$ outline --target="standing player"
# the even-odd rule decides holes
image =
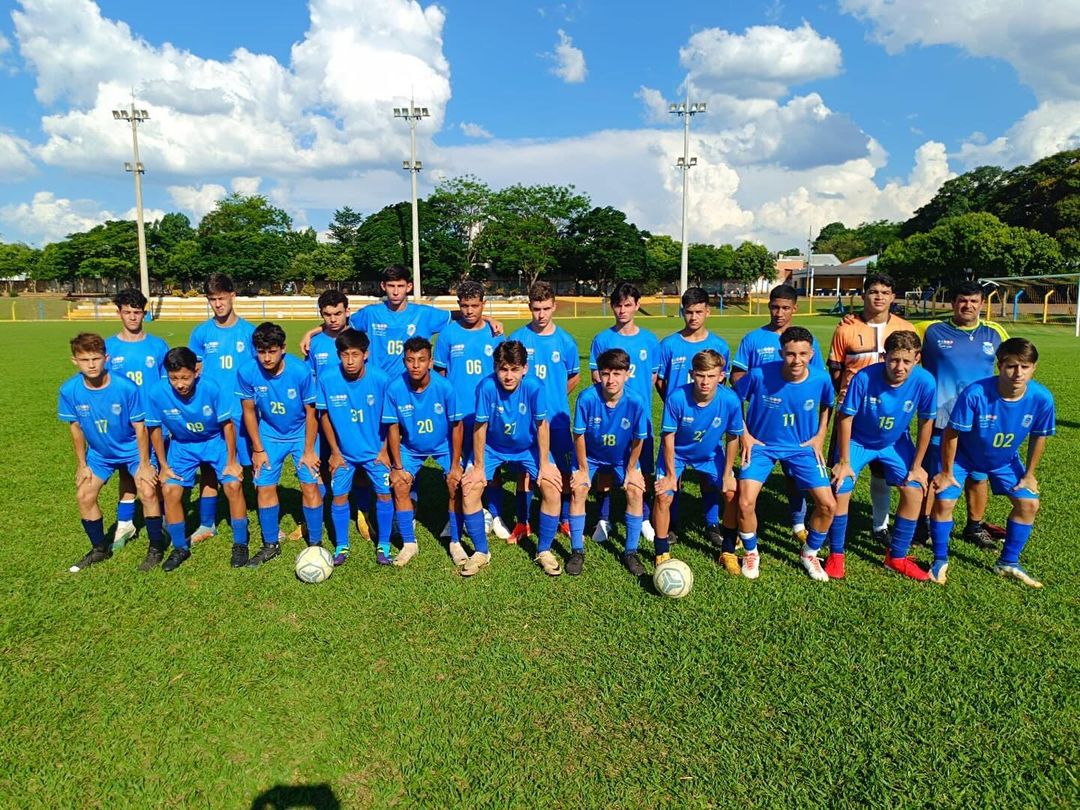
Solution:
[[[236,399],[233,392],[222,388],[210,378],[197,372],[197,357],[187,346],[170,349],[164,360],[167,377],[149,390],[147,398],[147,420],[151,441],[161,465],[159,476],[163,495],[167,530],[174,548],[162,567],[167,573],[175,570],[191,556],[190,544],[185,532],[182,497],[185,489],[194,486],[196,471],[210,469],[222,486],[228,501],[233,537],[231,564],[236,569],[248,563],[248,516],[242,486],[243,469],[237,458],[237,429],[231,410]],[[171,435],[167,453],[163,437],[165,430]]]
[[[141,388],[143,384],[156,382],[163,373],[162,361],[168,349],[167,343],[159,337],[148,334],[144,328],[147,300],[139,290],[131,288],[119,291],[114,300],[122,326],[121,332],[105,339],[105,349],[109,359],[109,371],[124,376]],[[115,551],[121,548],[138,533],[134,524],[135,512],[136,486],[125,468],[119,468],[119,499],[117,509],[117,524],[111,548]]]
[[[789,285],[783,284],[771,289],[769,298],[770,323],[749,332],[741,339],[732,362],[732,384],[736,383],[753,368],[781,360],[781,337],[792,324],[792,320],[797,308],[798,292]],[[805,523],[807,507],[805,495],[794,486],[793,477],[782,462],[782,467],[786,480],[787,496],[791,513],[793,537],[800,543],[806,543],[807,534]],[[813,354],[811,365],[822,372],[826,372],[824,357],[815,338],[811,334]]]
[[[554,289],[547,281],[537,281],[530,288],[528,293],[531,322],[515,331],[509,338],[520,342],[528,353],[527,372],[540,382],[544,398],[544,408],[550,428],[550,448],[557,467],[563,476],[563,504],[559,517],[568,520],[568,496],[571,461],[573,454],[573,441],[571,435],[569,393],[575,389],[580,376],[580,366],[576,341],[568,332],[554,323],[556,304]],[[508,542],[514,543],[532,533],[529,524],[532,498],[529,481],[523,477],[518,482],[517,523]],[[563,527],[568,533],[569,525]]]
[[[148,572],[160,562],[167,544],[162,533],[162,522],[156,487],[156,474],[151,465],[142,396],[136,385],[125,377],[110,374],[105,342],[98,334],[80,333],[70,341],[72,360],[79,372],[60,387],[58,417],[69,424],[77,467],[75,479],[77,501],[83,528],[91,544],[91,550],[68,570],[73,573],[110,558],[112,551],[104,534],[104,521],[98,502],[99,493],[115,470],[125,470],[136,486],[143,505],[149,543],[147,555],[139,570]]]
[[[836,492],[836,511],[829,531],[830,553],[823,568],[831,579],[844,578],[845,540],[851,496],[861,470],[874,461],[881,465],[888,485],[898,487],[900,495],[893,541],[885,557],[886,567],[917,580],[925,580],[929,576],[906,554],[911,542],[927,484],[927,475],[922,465],[930,442],[936,408],[935,380],[918,364],[921,341],[913,330],[892,332],[884,341],[885,361],[865,366],[850,379],[837,414],[834,446],[837,458],[832,477]],[[913,444],[909,434],[910,422],[918,416],[917,444]]]
[[[561,574],[560,563],[550,549],[559,524],[559,499],[562,477],[550,454],[550,431],[543,388],[539,377],[528,374],[528,355],[523,343],[512,339],[497,346],[494,353],[495,373],[481,382],[477,391],[472,464],[462,479],[466,527],[474,545],[474,552],[460,569],[461,576],[473,576],[489,564],[490,556],[482,511],[482,495],[495,470],[504,464],[515,470],[524,470],[537,481],[542,498],[536,561],[546,574],[553,576]]]
[[[707,329],[707,320],[711,313],[707,291],[699,287],[690,287],[683,293],[681,300],[684,328],[664,338],[660,343],[660,355],[658,363],[657,380],[658,389],[664,398],[670,390],[692,382],[692,358],[703,349],[712,349],[723,357],[725,374],[731,367],[730,348],[725,340]]]
[[[736,485],[733,468],[738,446],[738,438],[744,431],[740,404],[733,391],[723,385],[724,359],[717,350],[705,349],[695,354],[691,362],[693,382],[669,389],[665,403],[661,431],[661,449],[657,465],[656,500],[654,511],[657,535],[654,542],[657,565],[669,558],[670,509],[685,470],[692,467],[700,475],[706,522],[710,534],[716,533],[720,522],[719,503],[721,493],[734,495]],[[734,554],[734,538],[729,551]]]
[[[444,377],[431,374],[432,345],[425,337],[411,337],[404,344],[405,374],[393,379],[387,388],[381,421],[388,426],[387,447],[391,467],[390,481],[394,496],[395,522],[402,540],[402,548],[393,564],[403,568],[418,552],[414,527],[415,512],[410,494],[418,472],[428,458],[433,458],[446,475],[451,536],[449,546],[452,559],[458,566],[466,564],[467,556],[461,546],[453,506],[457,496],[462,474],[462,416],[453,384]],[[463,396],[472,395],[469,389]]]
[[[1038,361],[1037,348],[1024,338],[1010,338],[997,348],[998,375],[974,382],[964,388],[954,405],[941,442],[941,470],[934,478],[933,485],[937,492],[930,524],[934,553],[931,578],[940,584],[945,584],[948,565],[948,547],[954,507],[966,479],[975,471],[987,475],[995,494],[1007,496],[1012,503],[1002,551],[994,567],[995,573],[1016,579],[1029,587],[1041,588],[1041,583],[1029,575],[1019,564],[1019,556],[1031,535],[1034,520],[1039,508],[1039,489],[1035,474],[1044,450],[1047,436],[1055,434],[1055,407],[1053,397],[1045,387],[1033,379]],[[1026,464],[1020,458],[1019,447],[1030,434]]]
[[[594,336],[590,349],[589,365],[593,383],[602,382],[598,361],[603,353],[616,347],[624,350],[630,358],[629,374],[625,385],[641,399],[646,408],[647,434],[641,451],[640,463],[647,490],[654,473],[655,450],[652,411],[653,399],[660,359],[660,343],[652,332],[637,325],[635,319],[640,307],[641,294],[637,287],[627,282],[616,286],[609,299],[614,317],[614,325]],[[606,541],[610,527],[610,512],[611,494],[610,487],[599,495],[599,519],[592,537],[597,543]],[[644,499],[642,533],[650,542],[655,536],[649,518],[648,500]],[[569,561],[566,569],[570,572]]]
[[[902,318],[891,314],[891,307],[895,299],[895,283],[889,275],[875,273],[865,276],[863,297],[864,307],[861,314],[845,319],[835,329],[832,340],[828,366],[837,391],[837,402],[842,402],[850,380],[861,369],[873,364],[882,362],[885,356],[885,341],[893,333],[903,330],[912,331],[912,325]],[[891,502],[889,485],[879,464],[871,463],[870,487],[872,510],[872,537],[879,545],[888,544],[888,525]]]
[[[263,543],[262,548],[247,562],[247,567],[255,568],[280,555],[278,486],[286,459],[291,456],[300,485],[309,545],[321,545],[323,522],[322,496],[319,489],[315,382],[309,366],[297,357],[285,354],[286,334],[278,324],[266,322],[257,327],[251,337],[258,361],[248,364],[239,371],[237,393],[242,402],[244,424],[252,443],[253,482],[257,490],[258,511]]]
[[[813,580],[829,580],[816,554],[824,542],[835,510],[835,502],[823,456],[824,446],[834,394],[831,379],[812,365],[814,350],[813,336],[806,328],[790,326],[780,336],[782,361],[754,367],[737,382],[734,390],[746,404],[746,430],[742,437],[742,462],[738,486],[739,530],[746,551],[741,572],[747,578],[756,579],[760,574],[757,529],[756,503],[760,491],[776,463],[783,460],[799,491],[807,491],[816,504],[800,554],[801,563]]]
[[[1009,336],[1000,325],[980,318],[983,302],[983,290],[976,282],[963,282],[954,290],[951,319],[944,321],[921,322],[915,326],[923,341],[922,364],[936,379],[938,409],[931,449],[928,454],[928,473],[933,478],[939,471],[941,437],[947,426],[952,409],[959,396],[970,382],[994,375],[995,352]],[[989,498],[986,476],[980,471],[973,471],[964,485],[968,515],[962,538],[983,549],[997,549],[997,544],[989,526],[983,522]],[[926,515],[930,515],[935,494],[932,488],[927,493]],[[926,534],[929,528],[923,527],[918,534]]]
[[[338,363],[337,356],[336,339],[345,329],[349,328],[350,311],[348,297],[338,289],[328,289],[321,293],[317,300],[318,311],[323,322],[311,336],[308,346],[307,360],[317,380],[320,371],[327,365],[334,365]]]
[[[463,427],[462,468],[466,467],[471,459],[475,409],[475,392],[481,380],[493,373],[493,356],[495,347],[504,341],[504,336],[494,334],[484,317],[484,288],[479,282],[466,280],[457,287],[459,317],[441,332],[434,349],[434,368],[450,381],[455,391],[459,393],[457,404],[462,416]],[[499,539],[507,540],[511,533],[501,518],[502,486],[497,477],[486,493],[484,500],[491,517],[492,530]],[[463,517],[459,487],[454,510],[458,537],[463,529]],[[449,524],[443,536],[453,537]]]
[[[643,518],[645,481],[639,466],[649,423],[645,402],[630,387],[631,356],[622,347],[604,350],[595,360],[599,381],[582,392],[576,401],[573,427],[575,451],[571,479],[570,534],[572,552],[566,563],[567,575],[580,575],[584,564],[584,531],[586,498],[595,478],[601,492],[607,493],[614,482],[626,490],[626,543],[622,559],[624,565],[637,577],[645,572],[637,552]]]
[[[331,517],[335,532],[335,565],[343,565],[351,552],[348,541],[349,497],[357,470],[364,473],[376,495],[377,544],[375,561],[380,565],[392,564],[390,541],[394,512],[389,479],[390,470],[385,445],[385,431],[382,424],[383,408],[389,380],[381,370],[367,362],[370,342],[366,333],[348,328],[336,340],[339,363],[335,366],[326,366],[317,381],[316,407],[320,413],[324,437],[330,446],[329,465],[332,476],[332,494]]]
[[[189,340],[189,346],[197,358],[199,375],[213,381],[220,389],[233,398],[229,411],[236,426],[236,447],[237,459],[241,466],[249,466],[251,462],[248,438],[242,420],[242,409],[239,398],[235,396],[237,373],[242,366],[252,361],[251,338],[254,326],[236,314],[234,307],[236,295],[232,279],[223,273],[212,273],[205,282],[204,291],[209,305],[213,313],[212,317],[194,329]],[[201,492],[199,505],[200,525],[188,539],[193,544],[216,535],[217,486],[212,465],[204,465],[200,474]]]

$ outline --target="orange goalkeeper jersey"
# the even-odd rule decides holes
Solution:
[[[914,325],[899,317],[891,314],[885,323],[874,325],[867,323],[859,314],[851,324],[840,323],[834,332],[828,362],[829,368],[840,372],[838,404],[841,403],[849,382],[856,372],[870,365],[884,360],[884,343],[889,334],[896,331],[909,330],[914,331]]]

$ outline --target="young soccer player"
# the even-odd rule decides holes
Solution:
[[[477,391],[472,463],[462,480],[466,527],[474,546],[474,552],[459,570],[462,576],[473,576],[490,563],[490,555],[482,512],[482,494],[495,472],[503,463],[516,470],[524,470],[537,481],[542,498],[536,561],[546,574],[553,576],[561,575],[561,565],[550,549],[558,527],[562,476],[550,453],[550,430],[541,378],[528,374],[528,356],[525,346],[518,340],[509,340],[494,348],[495,373],[481,381]]]
[[[495,334],[484,318],[485,295],[483,286],[478,282],[466,280],[457,287],[459,317],[441,332],[434,349],[434,368],[450,381],[455,391],[459,393],[457,404],[462,416],[463,430],[462,467],[467,466],[471,457],[475,410],[475,392],[481,380],[493,373],[493,356],[495,347],[504,341],[504,336]],[[484,503],[491,517],[492,532],[501,540],[508,540],[510,532],[501,517],[502,485],[497,476],[485,494]],[[455,511],[458,537],[463,530],[463,513],[458,487]],[[443,536],[453,537],[449,523]]]
[[[332,493],[331,518],[335,532],[335,565],[343,565],[351,552],[348,540],[349,514],[349,497],[357,470],[364,473],[376,495],[377,544],[375,561],[380,565],[392,565],[390,540],[394,509],[391,497],[389,461],[385,445],[385,430],[382,424],[383,409],[389,379],[378,367],[367,362],[370,343],[366,333],[349,328],[338,336],[336,343],[339,362],[336,366],[326,366],[317,381],[316,407],[320,413],[324,437],[330,445],[329,465],[332,475]]]
[[[138,289],[129,288],[119,292],[113,300],[122,325],[121,332],[105,339],[105,347],[109,360],[109,369],[111,373],[125,376],[141,388],[146,383],[155,383],[163,373],[162,361],[168,349],[167,343],[159,337],[148,334],[144,328],[147,300]],[[119,473],[119,499],[117,509],[117,523],[111,548],[115,551],[121,548],[138,534],[134,522],[135,515],[136,487],[126,469],[120,468]]]
[[[895,282],[887,274],[871,273],[864,279],[863,312],[843,320],[834,330],[828,362],[828,366],[837,391],[837,402],[842,402],[850,380],[861,369],[869,365],[882,362],[885,355],[884,343],[889,336],[897,331],[914,329],[906,320],[890,313],[895,297]],[[871,464],[872,537],[880,546],[888,543],[888,526],[891,501],[889,484],[880,465],[876,461]],[[836,442],[834,425],[833,447]],[[835,449],[830,453],[835,459]]]
[[[631,361],[626,384],[641,400],[646,407],[647,431],[640,458],[641,469],[648,489],[654,472],[655,451],[652,413],[653,399],[660,360],[660,342],[652,332],[637,325],[635,319],[640,307],[641,291],[631,283],[623,283],[616,286],[609,299],[614,317],[614,324],[594,337],[591,345],[589,366],[594,384],[602,381],[597,359],[606,351],[617,347],[626,351]],[[610,513],[611,493],[609,488],[598,496],[599,518],[592,537],[597,543],[606,541],[610,528]],[[647,498],[643,504],[642,533],[649,542],[655,537],[649,518],[649,506]]]
[[[712,349],[723,357],[725,374],[731,366],[730,348],[725,340],[707,329],[707,320],[711,312],[708,292],[701,287],[690,287],[683,293],[681,300],[684,328],[666,337],[661,341],[657,375],[657,385],[662,396],[666,397],[668,390],[688,384],[692,379],[692,358],[703,349]]]
[[[204,291],[213,316],[193,330],[188,345],[197,357],[199,375],[212,381],[233,400],[229,409],[236,427],[236,454],[241,467],[251,465],[249,441],[242,419],[242,408],[239,398],[235,394],[237,373],[243,365],[252,362],[251,337],[255,326],[235,313],[234,307],[236,295],[234,284],[228,274],[212,273],[205,282]],[[193,544],[216,535],[217,488],[212,465],[203,467],[200,474],[201,492],[199,504],[199,526],[188,539]]]
[[[829,580],[816,553],[824,543],[835,509],[835,502],[823,456],[833,395],[832,379],[812,365],[815,349],[812,335],[806,328],[790,326],[780,336],[781,361],[754,367],[736,383],[735,391],[746,404],[746,429],[742,437],[742,461],[738,486],[739,534],[746,550],[742,568],[743,576],[755,580],[760,574],[757,530],[756,501],[764,484],[777,462],[783,460],[799,491],[808,491],[816,506],[808,521],[808,533],[800,554],[801,563],[813,580]]]
[[[349,325],[350,312],[348,297],[338,289],[328,289],[321,293],[316,301],[323,323],[311,336],[308,347],[307,360],[316,378],[325,366],[338,364],[337,356],[336,339]]]
[[[156,473],[151,466],[143,400],[136,385],[125,377],[110,373],[105,341],[97,334],[81,333],[70,341],[72,360],[79,372],[60,387],[57,418],[69,424],[77,467],[75,478],[76,496],[83,528],[91,544],[91,550],[68,569],[72,574],[110,558],[113,554],[104,534],[104,521],[98,502],[99,493],[114,471],[123,469],[131,476],[143,505],[149,543],[148,554],[138,570],[149,571],[161,561],[166,544],[162,531],[162,522],[156,487]]]
[[[280,555],[279,518],[280,506],[278,487],[286,458],[291,456],[300,485],[304,517],[309,545],[321,545],[323,522],[322,496],[318,484],[319,461],[315,382],[309,364],[285,352],[286,334],[279,325],[264,321],[251,335],[258,362],[248,364],[239,370],[237,391],[242,403],[244,423],[252,444],[253,482],[256,488],[259,520],[263,543],[262,547],[246,564],[254,569]]]
[[[1039,505],[1039,491],[1036,472],[1045,447],[1046,437],[1055,434],[1055,403],[1049,391],[1034,379],[1039,354],[1034,344],[1024,338],[1009,338],[997,348],[998,375],[974,382],[964,388],[954,405],[941,442],[941,470],[932,481],[937,494],[929,525],[935,555],[930,577],[937,583],[945,584],[948,565],[948,544],[953,524],[952,517],[955,504],[968,477],[977,471],[988,476],[993,493],[1008,496],[1013,506],[1007,522],[1003,548],[993,570],[1000,575],[1016,579],[1029,587],[1041,588],[1041,583],[1029,575],[1019,564],[1019,556],[1030,537]],[[1030,435],[1025,464],[1019,454],[1020,444]]]
[[[415,336],[406,341],[404,347],[405,374],[391,381],[387,389],[381,422],[388,425],[387,448],[391,466],[390,481],[394,496],[395,520],[403,546],[393,564],[403,568],[418,552],[413,522],[415,511],[410,494],[419,469],[430,456],[446,474],[451,537],[448,549],[455,564],[464,565],[468,558],[460,543],[453,507],[463,472],[461,464],[463,435],[462,416],[453,384],[443,376],[431,374],[432,346],[426,338]]]
[[[556,304],[554,288],[547,281],[537,281],[530,288],[528,293],[531,322],[515,331],[509,338],[523,343],[528,355],[528,373],[540,382],[550,429],[550,448],[557,467],[563,475],[564,503],[559,515],[567,520],[569,515],[569,478],[573,448],[570,421],[569,393],[575,389],[580,376],[580,365],[576,340],[565,330],[554,323]],[[508,542],[514,543],[531,534],[530,517],[532,496],[528,480],[523,477],[518,482],[517,523]]]
[[[211,378],[196,371],[198,363],[195,353],[186,346],[169,350],[164,361],[167,378],[147,391],[147,420],[152,444],[161,464],[159,478],[162,488],[167,529],[174,548],[162,567],[167,573],[175,570],[191,556],[189,537],[185,537],[184,514],[182,500],[184,490],[194,486],[196,470],[202,476],[208,468],[223,488],[228,502],[233,536],[231,564],[234,568],[244,567],[249,560],[247,507],[242,488],[243,469],[237,458],[237,429],[231,412],[236,398],[232,391],[223,388]],[[163,435],[168,430],[170,442],[166,453]]]
[[[717,350],[703,349],[694,355],[691,361],[692,383],[670,388],[666,397],[661,428],[661,445],[657,468],[656,497],[654,511],[656,534],[654,543],[657,566],[670,557],[670,511],[672,502],[680,487],[683,473],[692,467],[700,477],[706,522],[711,533],[717,532],[720,521],[720,496],[733,497],[737,488],[733,468],[737,453],[739,437],[744,431],[741,406],[735,394],[723,384],[724,359]],[[736,550],[731,536],[731,553]]]
[[[892,332],[884,341],[885,360],[862,368],[850,379],[836,417],[836,461],[831,479],[836,489],[836,509],[829,531],[830,554],[823,567],[831,580],[845,577],[845,541],[851,495],[861,470],[873,462],[881,464],[887,485],[898,487],[900,495],[893,541],[885,557],[885,566],[912,579],[925,580],[929,575],[905,554],[911,542],[928,480],[922,464],[930,442],[936,408],[936,390],[934,380],[927,371],[918,365],[921,343],[916,332],[908,330]],[[918,416],[917,443],[913,443],[909,434],[910,422]],[[903,552],[893,555],[893,548]]]
[[[573,427],[575,451],[571,476],[570,534],[572,552],[566,562],[567,575],[580,575],[584,564],[584,531],[586,498],[594,480],[601,492],[609,492],[613,483],[624,487],[626,494],[626,544],[622,559],[624,566],[636,576],[641,576],[645,570],[637,553],[643,518],[642,510],[646,483],[640,468],[641,456],[648,431],[647,405],[636,392],[630,388],[631,356],[623,348],[611,348],[601,352],[594,362],[599,380],[580,394],[576,402]]]

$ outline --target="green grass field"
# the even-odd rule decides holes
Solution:
[[[683,542],[674,551],[695,570],[696,588],[684,601],[664,600],[629,578],[612,550],[589,543],[584,576],[548,579],[521,548],[494,545],[493,566],[471,581],[460,579],[434,536],[445,522],[439,483],[430,477],[419,504],[421,556],[405,569],[381,569],[354,537],[354,558],[322,586],[302,586],[291,573],[298,542],[260,571],[230,570],[228,523],[175,574],[138,575],[146,535],[101,566],[73,576],[65,569],[86,551],[71,487],[74,463],[66,429],[55,417],[57,387],[72,372],[66,341],[80,324],[0,324],[0,406],[6,467],[0,495],[0,571],[0,807],[292,806],[565,807],[737,806],[1074,807],[1080,804],[1080,568],[1077,458],[1080,454],[1080,342],[1063,329],[1024,327],[1044,355],[1037,376],[1056,393],[1059,423],[1041,467],[1043,509],[1023,561],[1046,586],[1038,593],[992,575],[993,555],[955,540],[949,586],[921,585],[887,575],[871,542],[865,475],[853,506],[847,580],[823,585],[811,582],[798,566],[780,483],[775,477],[763,495],[763,577],[756,582],[727,577],[705,547],[695,489],[682,510]],[[727,317],[713,324],[732,344],[759,320]],[[564,321],[583,349],[605,320]],[[193,324],[158,322],[151,329],[174,344],[185,340]],[[287,530],[300,511],[295,478],[286,478]],[[809,324],[826,341],[835,321],[820,317]],[[114,515],[115,482],[103,497],[107,525]],[[645,322],[661,335],[676,328],[673,318]],[[1007,502],[994,498],[989,518],[1003,523]],[[285,324],[295,339],[302,324]]]

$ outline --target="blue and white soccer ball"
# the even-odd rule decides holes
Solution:
[[[654,572],[653,581],[657,591],[667,597],[676,599],[686,596],[692,590],[694,578],[692,570],[685,562],[672,558],[660,564]]]
[[[323,546],[309,546],[300,553],[297,558],[295,568],[296,577],[305,583],[317,584],[327,580],[334,570],[332,555]]]

